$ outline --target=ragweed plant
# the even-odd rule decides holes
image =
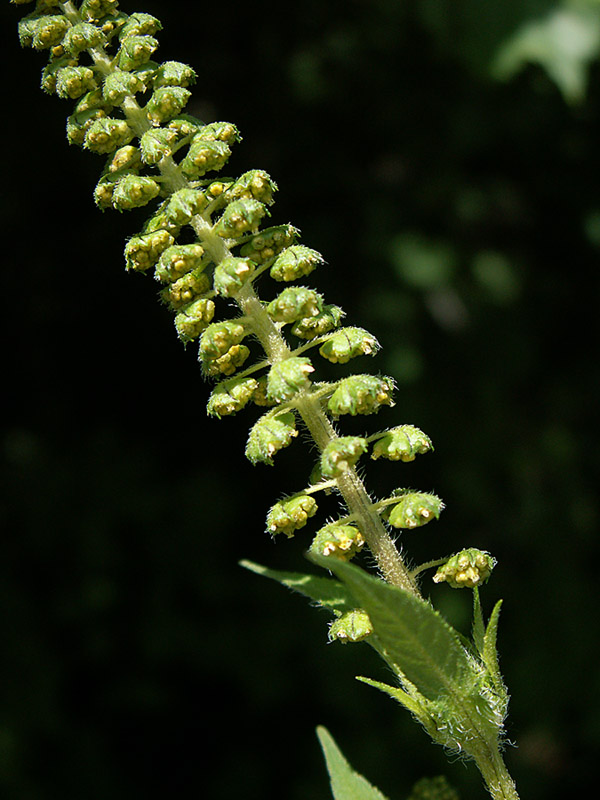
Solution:
[[[214,384],[206,410],[216,418],[232,415],[247,407],[260,409],[246,442],[246,455],[252,464],[273,465],[279,451],[294,444],[300,430],[307,432],[319,453],[318,461],[300,489],[275,502],[266,515],[266,530],[273,536],[292,537],[317,517],[321,493],[338,493],[343,515],[317,526],[308,556],[325,574],[281,573],[244,561],[245,566],[302,593],[331,613],[329,640],[345,643],[367,641],[388,665],[397,680],[394,686],[360,677],[407,708],[436,742],[475,761],[493,798],[518,797],[500,754],[508,697],[498,667],[496,640],[500,603],[484,624],[478,589],[489,577],[495,562],[491,554],[472,548],[410,569],[394,540],[395,532],[421,527],[439,518],[444,503],[434,494],[398,487],[389,497],[376,500],[367,490],[359,471],[367,458],[409,462],[433,449],[430,437],[412,424],[403,424],[368,435],[342,435],[340,417],[375,414],[381,407],[394,405],[394,379],[388,376],[359,372],[334,380],[319,380],[319,364],[343,364],[362,356],[374,356],[380,347],[375,337],[363,328],[343,324],[344,312],[304,282],[325,261],[322,255],[299,241],[299,232],[290,224],[267,225],[276,187],[270,175],[256,168],[238,177],[219,177],[241,135],[234,124],[222,121],[205,122],[184,112],[197,76],[193,68],[180,62],[154,60],[161,23],[148,13],[121,13],[115,0],[84,0],[80,3],[38,0],[34,10],[19,22],[20,44],[49,52],[49,61],[42,73],[42,89],[75,103],[67,122],[67,141],[104,157],[104,168],[93,193],[100,210],[149,208],[145,226],[127,241],[124,252],[127,271],[153,275],[161,286],[160,299],[173,313],[176,333],[184,344],[196,342],[202,372]],[[443,620],[419,590],[420,574],[435,567],[434,581],[473,590],[473,636],[469,641]],[[340,800],[382,796],[350,768],[325,730],[319,733],[330,771],[334,796]],[[442,780],[415,786],[412,797],[452,797],[452,792]],[[349,562],[362,551],[368,551],[378,574],[371,574]],[[258,285],[273,296],[268,302],[259,298]],[[30,0],[11,0],[19,6]]]

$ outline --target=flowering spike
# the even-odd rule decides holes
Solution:
[[[246,457],[254,464],[260,462],[273,466],[273,456],[281,449],[288,446],[298,433],[295,427],[295,418],[293,412],[285,412],[275,415],[271,412],[267,412],[255,423],[250,432],[245,451]]]
[[[392,378],[385,378],[369,375],[354,375],[340,381],[328,402],[327,407],[334,418],[344,414],[349,414],[353,416],[359,414],[369,414],[377,412],[382,405],[393,405],[392,393],[393,383]]]
[[[378,341],[366,330],[356,327],[345,327],[331,335],[319,350],[320,355],[333,363],[345,363],[355,357],[362,355],[374,355],[380,347]]]
[[[410,425],[402,425],[391,429],[382,435],[376,442],[370,457],[375,460],[381,457],[394,461],[410,462],[414,460],[417,454],[423,454],[433,449],[431,439],[417,427]]]
[[[322,453],[320,463],[322,476],[326,478],[336,478],[353,467],[360,457],[367,449],[367,442],[365,438],[354,436],[346,436],[332,439],[325,448]]]
[[[439,519],[440,514],[444,507],[443,503],[440,498],[433,494],[417,492],[406,492],[401,495],[399,500],[389,513],[388,520],[391,525],[396,528],[410,529],[422,526],[435,519]]]
[[[309,518],[317,512],[317,504],[312,496],[302,493],[276,503],[270,510],[267,516],[267,530],[272,534],[284,533],[289,538],[293,537],[295,531],[305,526]]]
[[[453,588],[474,588],[483,584],[488,580],[497,561],[489,553],[474,548],[470,548],[461,551],[450,558],[444,565],[439,568],[433,577],[434,583],[446,582]]]

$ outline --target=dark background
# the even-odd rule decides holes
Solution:
[[[593,60],[585,101],[570,106],[540,66],[530,66],[504,84],[490,77],[491,56],[529,14],[542,13],[554,3],[361,0],[198,4],[149,2],[122,8],[155,13],[164,23],[159,58],[187,61],[199,72],[191,113],[236,122],[245,138],[231,161],[231,173],[262,167],[280,184],[272,222],[292,222],[329,263],[313,278],[320,291],[378,337],[384,348],[373,367],[398,380],[397,406],[359,424],[370,431],[401,422],[418,424],[434,439],[435,452],[411,464],[369,465],[367,481],[379,497],[398,484],[439,492],[448,506],[439,523],[402,537],[414,563],[474,545],[493,552],[499,564],[483,595],[486,611],[504,597],[499,646],[511,700],[506,758],[524,798],[535,800],[580,796],[596,771],[600,740],[600,682],[597,614],[598,448],[596,413],[600,386],[597,357],[600,244],[600,71]],[[44,56],[20,49],[15,35],[19,9],[2,7],[3,55],[4,391],[2,470],[0,793],[11,800],[122,800],[154,793],[174,797],[326,799],[330,795],[313,727],[326,724],[353,764],[394,800],[405,797],[420,776],[445,773],[466,799],[484,797],[475,769],[435,748],[401,708],[352,678],[357,674],[389,679],[369,647],[326,645],[327,617],[290,593],[239,568],[238,559],[247,558],[283,569],[304,570],[310,530],[274,544],[263,531],[265,511],[279,496],[305,486],[312,455],[300,441],[281,454],[276,468],[250,467],[242,452],[252,411],[220,422],[205,417],[207,394],[192,347],[181,348],[151,280],[123,272],[122,243],[142,225],[143,214],[99,213],[91,198],[102,160],[67,145],[63,124],[71,106],[37,90]],[[423,584],[453,624],[469,630],[469,595]],[[260,286],[266,299],[276,292],[266,279]]]

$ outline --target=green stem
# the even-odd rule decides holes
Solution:
[[[493,751],[489,751],[484,755],[475,755],[475,760],[493,800],[519,800],[519,796],[514,782],[507,769],[503,759],[497,747]]]

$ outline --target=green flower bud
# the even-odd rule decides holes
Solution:
[[[176,310],[190,303],[198,297],[206,292],[210,287],[210,279],[203,271],[203,267],[188,273],[170,285],[161,292],[161,297],[171,308]]]
[[[152,35],[162,30],[162,23],[156,18],[149,14],[140,12],[135,12],[129,16],[119,33],[119,38],[121,41],[130,36],[137,36]]]
[[[277,258],[270,270],[271,277],[278,281],[292,281],[309,274],[318,266],[324,263],[324,260],[320,253],[302,245],[294,245],[284,250]]]
[[[297,237],[299,231],[289,224],[287,225],[275,226],[265,229],[251,238],[249,242],[242,246],[240,250],[241,255],[250,258],[257,264],[262,264],[276,256],[286,248],[293,244]]]
[[[74,110],[75,114],[91,110],[96,110],[100,109],[108,113],[112,110],[112,107],[104,98],[101,87],[97,87],[84,95],[78,100]]]
[[[360,531],[353,525],[337,523],[332,523],[325,526],[318,531],[310,547],[310,552],[324,556],[330,556],[347,562],[362,549],[365,543],[364,539]]]
[[[189,244],[187,245],[173,245],[167,248],[160,257],[155,273],[155,278],[163,283],[172,282],[177,280],[187,273],[201,268],[204,250],[199,244]]]
[[[434,448],[429,437],[418,428],[411,425],[402,425],[388,430],[382,437],[377,440],[373,448],[371,458],[375,460],[381,457],[394,461],[410,462],[414,460],[417,454],[423,454]]]
[[[145,91],[152,89],[155,75],[159,67],[158,63],[150,59],[149,61],[131,71],[130,74],[134,75],[140,82],[143,86]]]
[[[324,478],[336,478],[353,467],[358,460],[367,450],[367,442],[365,438],[354,436],[344,436],[335,438],[331,440],[322,452],[320,461],[321,467],[321,472]]]
[[[276,503],[270,510],[267,516],[267,531],[272,534],[284,533],[288,538],[292,538],[295,532],[305,526],[309,518],[315,515],[318,507],[316,502],[312,496],[305,494],[300,494]]]
[[[160,191],[160,186],[156,181],[149,177],[133,174],[125,176],[118,180],[114,189],[112,199],[113,207],[117,210],[122,211],[144,206],[158,195]]]
[[[220,236],[224,238],[236,238],[244,234],[256,231],[263,217],[267,214],[267,210],[263,203],[252,199],[242,199],[234,202],[227,206],[223,214],[214,227],[215,232]]]
[[[239,199],[252,198],[268,205],[273,203],[273,194],[277,188],[274,182],[267,173],[261,170],[252,170],[243,174],[234,182],[230,186],[225,193],[225,197],[228,203]]]
[[[111,14],[118,8],[118,0],[83,0],[80,7],[79,12],[84,19],[91,20],[99,20],[109,14]]]
[[[116,35],[117,35],[127,21],[129,16],[121,12],[113,14],[105,14],[97,23],[106,39],[109,41]]]
[[[187,103],[191,95],[190,91],[182,87],[174,86],[166,86],[156,89],[147,104],[145,108],[148,118],[152,124],[157,126],[169,121],[180,113]]]
[[[240,378],[224,382],[218,385],[211,394],[207,406],[207,413],[212,416],[220,417],[234,414],[245,407],[252,398],[258,384],[257,380],[251,377]]]
[[[200,120],[190,115],[184,114],[171,119],[168,123],[168,127],[176,132],[180,139],[195,135],[197,133],[204,127],[204,123]]]
[[[202,364],[207,375],[213,377],[221,375],[233,375],[238,368],[244,364],[250,354],[249,349],[244,345],[234,345],[222,356],[209,362]]]
[[[18,33],[21,46],[31,46],[36,49],[47,49],[59,45],[62,41],[71,24],[67,18],[61,14],[39,16],[35,18],[27,18],[20,21],[18,25]]]
[[[241,137],[237,128],[233,123],[222,121],[216,121],[203,126],[199,131],[201,138],[208,141],[220,141],[230,145],[240,141]]]
[[[147,35],[130,35],[123,39],[118,55],[117,60],[118,67],[123,70],[130,71],[139,67],[147,62],[152,54],[158,47],[159,43],[154,37]]]
[[[102,91],[104,99],[109,103],[114,106],[122,104],[126,97],[132,96],[144,90],[144,85],[134,74],[120,69],[115,69],[105,78]]]
[[[199,356],[202,361],[206,363],[219,358],[227,353],[231,347],[240,343],[246,335],[246,330],[243,324],[235,320],[229,320],[211,324],[203,333],[200,343]]]
[[[373,355],[380,348],[378,341],[366,330],[356,327],[347,327],[341,329],[332,335],[319,349],[320,355],[333,363],[346,363],[352,358],[362,355]]]
[[[139,150],[134,145],[125,145],[117,150],[109,160],[106,167],[107,173],[112,174],[125,171],[136,172],[142,167],[142,163]]]
[[[154,87],[157,88],[168,86],[188,87],[196,82],[196,73],[194,69],[188,65],[180,62],[172,61],[168,61],[162,63],[157,70],[154,79]]]
[[[84,141],[84,147],[94,152],[102,154],[108,154],[129,143],[134,137],[134,132],[129,126],[125,120],[107,117],[94,121],[89,127],[86,133]]]
[[[169,199],[165,209],[165,218],[169,223],[180,227],[190,222],[194,216],[202,212],[207,205],[207,201],[204,194],[201,190],[189,188],[184,188],[173,193]]]
[[[188,152],[180,164],[183,174],[187,177],[193,179],[200,177],[211,171],[218,171],[224,167],[231,153],[229,146],[224,142],[217,140],[206,140],[197,135],[191,142]],[[174,89],[163,90],[166,91],[174,91]]]
[[[252,398],[254,404],[260,407],[271,407],[277,404],[272,400],[267,397],[267,376],[261,376],[257,381],[257,387]]]
[[[451,557],[444,565],[439,568],[433,578],[434,583],[446,582],[453,588],[474,588],[483,584],[487,581],[497,561],[489,553],[473,548],[468,548]]]
[[[97,183],[94,189],[94,200],[97,206],[102,210],[113,207],[112,203],[114,191],[118,177],[108,174],[104,174]]]
[[[56,74],[56,79],[55,90],[58,96],[64,99],[75,99],[98,87],[97,86],[93,70],[87,67],[75,66],[68,66],[58,70]]]
[[[292,357],[275,363],[271,368],[267,377],[267,398],[279,403],[288,401],[299,391],[307,389],[311,384],[308,376],[314,369],[308,357]]]
[[[60,56],[62,57],[51,58],[42,72],[41,87],[47,94],[52,94],[56,92],[58,73],[64,68],[77,66],[77,60],[70,56]]]
[[[382,405],[394,405],[391,394],[393,386],[392,378],[386,378],[370,375],[353,375],[340,381],[328,402],[327,407],[334,418],[344,414],[349,414],[353,416],[360,414],[369,414],[377,412]]]
[[[90,48],[97,48],[104,44],[105,39],[98,27],[90,23],[84,22],[73,25],[67,32],[62,42],[62,44],[66,52],[73,56],[77,56],[82,52]]]
[[[160,256],[167,248],[173,244],[175,240],[167,231],[162,230],[158,230],[150,233],[134,236],[128,240],[124,251],[126,263],[126,269],[135,271],[144,272],[156,264]]]
[[[355,643],[363,640],[373,633],[373,626],[367,613],[362,609],[354,609],[343,614],[334,621],[330,626],[328,635],[330,641],[339,641],[343,643],[351,642]]]
[[[217,294],[226,297],[231,297],[238,293],[240,290],[252,276],[255,270],[255,265],[248,259],[232,257],[227,257],[220,262],[215,269],[213,281],[214,288]]]
[[[153,165],[157,164],[164,158],[171,155],[177,139],[176,133],[168,129],[161,128],[157,129],[152,129],[144,133],[140,139],[140,148],[143,160],[146,164]]]
[[[396,528],[409,529],[421,526],[439,517],[444,505],[440,498],[432,494],[416,492],[405,492],[400,498],[399,502],[394,505],[388,516],[389,524]]]
[[[301,287],[289,287],[285,289],[272,301],[267,305],[267,312],[274,321],[286,324],[319,314],[323,306],[322,297],[315,290],[299,286]]]
[[[254,464],[261,462],[269,465],[273,465],[272,457],[280,450],[289,445],[298,432],[295,428],[295,418],[293,412],[285,412],[275,416],[270,411],[256,422],[250,431],[245,451],[246,457]]]
[[[66,128],[67,139],[71,145],[84,146],[86,133],[93,122],[106,117],[106,112],[99,108],[91,109],[76,113],[68,117]]]
[[[299,338],[307,340],[312,340],[318,336],[326,334],[338,326],[344,314],[343,310],[339,307],[334,305],[324,305],[323,310],[318,314],[313,317],[307,317],[302,319],[295,323],[291,329],[292,333]]]
[[[214,304],[212,300],[206,298],[200,297],[184,308],[175,316],[175,325],[178,336],[183,342],[188,342],[198,337],[210,324],[214,316]]]

